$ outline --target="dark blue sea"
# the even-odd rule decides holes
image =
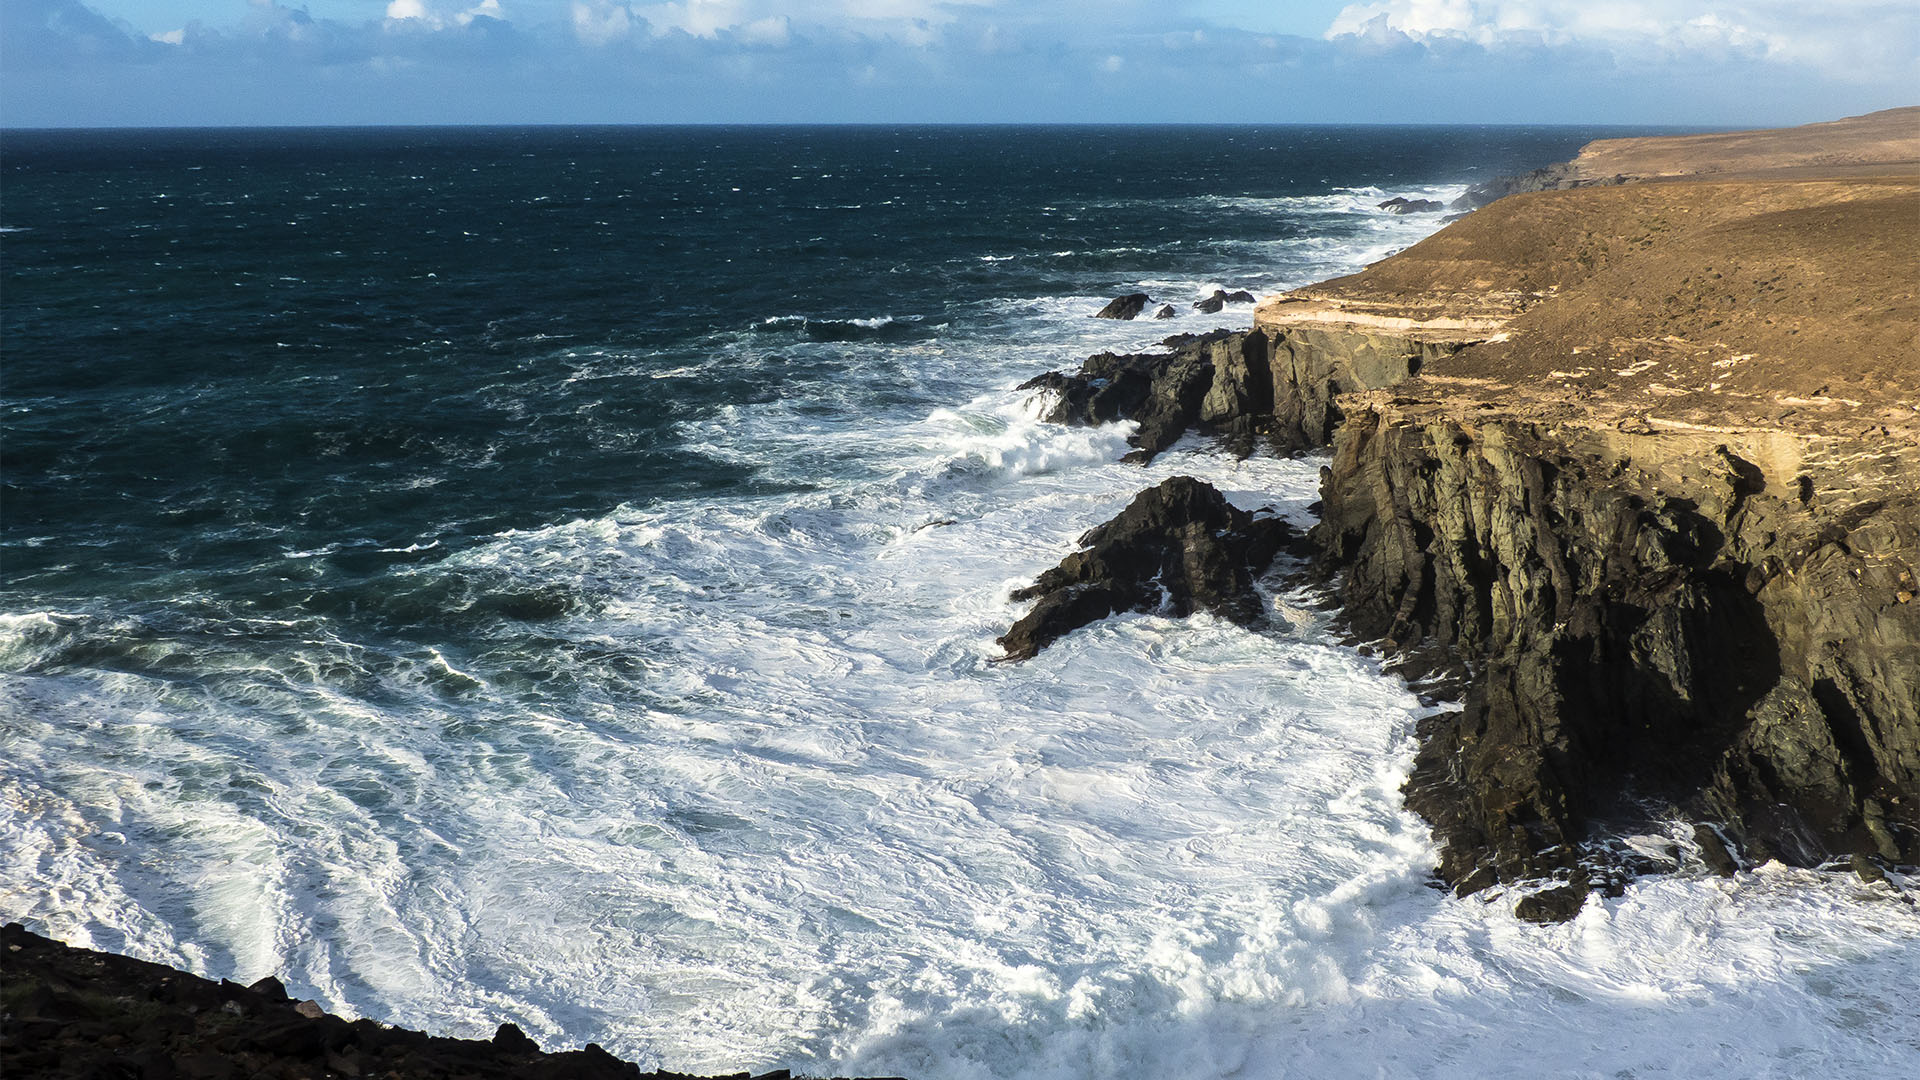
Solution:
[[[1451,199],[1471,182],[1568,158],[1603,129],[1329,127],[735,127],[0,132],[0,914],[56,936],[246,982],[272,972],[331,1010],[472,1037],[512,1020],[551,1049],[594,1042],[655,1068],[905,1074],[913,1077],[1668,1076],[1899,1070],[1898,1001],[1920,998],[1920,974],[1881,957],[1920,926],[1871,916],[1838,884],[1793,870],[1645,880],[1563,928],[1516,923],[1509,904],[1449,899],[1427,886],[1435,852],[1400,798],[1421,701],[1330,631],[1318,597],[1269,580],[1271,627],[1128,615],[1075,634],[1028,664],[996,665],[993,641],[1021,612],[1007,597],[1145,486],[1182,472],[1306,522],[1319,461],[1231,457],[1194,438],[1145,469],[1119,463],[1128,427],[1059,428],[1021,381],[1101,350],[1145,349],[1167,334],[1250,325],[1250,305],[1203,316],[1192,305],[1218,287],[1266,294],[1358,269],[1440,228],[1440,216],[1384,213],[1387,197]],[[1165,322],[1090,319],[1107,298],[1140,290],[1178,310]]]

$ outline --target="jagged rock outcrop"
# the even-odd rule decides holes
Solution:
[[[1232,506],[1214,487],[1181,475],[1139,494],[1118,516],[1080,537],[1080,549],[1012,596],[1015,601],[1037,600],[1033,609],[998,640],[1008,660],[1028,659],[1068,632],[1118,612],[1137,611],[1183,617],[1202,610],[1245,625],[1260,621],[1265,608],[1253,585],[1292,533],[1277,517],[1246,512]]]
[[[1212,314],[1222,311],[1228,304],[1255,303],[1257,299],[1252,293],[1245,290],[1230,292],[1223,289],[1216,289],[1213,293],[1192,305],[1201,313]]]
[[[1469,211],[1481,208],[1509,195],[1530,192],[1597,186],[1616,186],[1630,182],[1634,178],[1624,175],[1586,176],[1569,162],[1537,169],[1519,175],[1498,177],[1472,186],[1443,209],[1455,211]]]
[[[1050,389],[1061,396],[1046,418],[1057,423],[1096,424],[1131,418],[1140,426],[1129,442],[1138,449],[1128,459],[1142,462],[1151,460],[1199,421],[1218,380],[1251,388],[1267,385],[1264,335],[1220,332],[1200,336],[1182,335],[1167,339],[1168,352],[1141,354],[1100,353],[1089,358],[1074,376],[1051,371],[1022,384],[1021,389]]]
[[[1143,293],[1134,293],[1115,298],[1095,314],[1095,318],[1129,321],[1135,319],[1152,301],[1150,295]]]
[[[1175,318],[1178,313],[1172,304],[1163,304],[1154,312],[1152,317],[1157,320],[1165,320]]]
[[[1396,197],[1377,204],[1377,208],[1396,215],[1406,215],[1420,213],[1437,213],[1448,209],[1447,204],[1435,200],[1415,199],[1410,200],[1404,197]]]
[[[1394,331],[1371,332],[1304,325],[1280,331],[1215,332],[1166,338],[1167,352],[1140,354],[1101,353],[1089,358],[1073,376],[1051,371],[1024,383],[1019,389],[1048,389],[1061,396],[1046,418],[1057,423],[1096,424],[1131,418],[1139,423],[1129,460],[1146,463],[1188,431],[1196,429],[1229,437],[1243,457],[1259,438],[1279,453],[1326,446],[1339,419],[1336,394],[1389,386],[1420,371],[1426,365],[1461,348],[1461,343]]]

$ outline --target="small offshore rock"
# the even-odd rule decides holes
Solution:
[[[1888,881],[1886,871],[1869,856],[1856,853],[1851,857],[1850,864],[1852,870],[1865,884],[1871,884]]]
[[[1175,307],[1171,304],[1163,304],[1154,313],[1152,317],[1157,320],[1164,320],[1176,317],[1177,312]]]
[[[1515,915],[1522,920],[1538,923],[1556,923],[1568,921],[1575,917],[1582,908],[1589,893],[1589,886],[1583,881],[1574,881],[1535,892],[1524,897],[1516,904]]]
[[[1244,290],[1238,290],[1227,294],[1225,298],[1227,303],[1255,303],[1258,299],[1252,292]]]
[[[1099,311],[1094,317],[1126,321],[1135,319],[1152,300],[1146,293],[1135,293],[1115,298]]]
[[[1434,200],[1410,200],[1403,197],[1396,197],[1378,204],[1378,208],[1397,215],[1403,215],[1419,213],[1434,213],[1443,211],[1447,208],[1445,204]]]
[[[1225,307],[1229,295],[1223,290],[1215,290],[1212,295],[1194,304],[1195,309],[1203,313],[1209,314],[1218,313]]]

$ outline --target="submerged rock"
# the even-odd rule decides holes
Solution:
[[[1041,575],[1033,585],[1012,594],[1015,601],[1038,600],[1034,608],[997,641],[1009,660],[1025,660],[1070,631],[1118,612],[1135,611],[1183,617],[1202,610],[1244,625],[1259,622],[1265,607],[1253,584],[1292,533],[1282,520],[1236,509],[1212,486],[1182,475],[1140,493],[1117,517],[1081,536],[1081,549]]]
[[[1095,314],[1095,318],[1111,319],[1127,321],[1135,319],[1147,305],[1151,303],[1151,297],[1144,293],[1135,293],[1115,298]]]

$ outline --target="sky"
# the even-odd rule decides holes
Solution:
[[[1761,126],[1808,122],[1920,102],[1920,3],[1907,0],[1300,0],[103,0],[0,0],[0,126],[613,123],[974,122],[1581,123]]]

